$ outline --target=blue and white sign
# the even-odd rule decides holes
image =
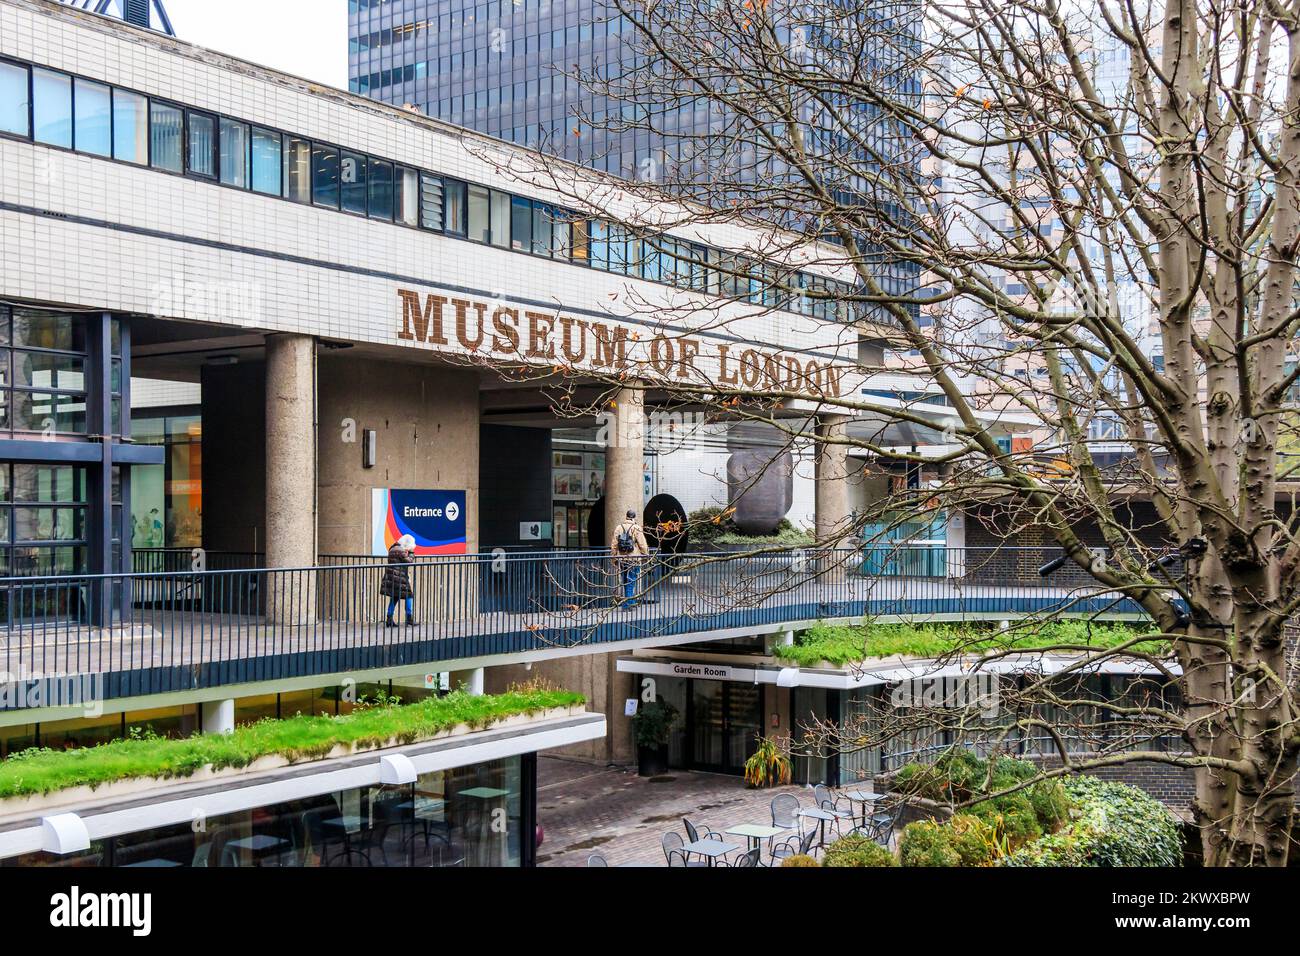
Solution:
[[[465,554],[467,549],[466,522],[466,495],[465,491],[372,489],[372,550],[375,555],[385,555],[396,541],[408,534],[415,538],[416,555]]]

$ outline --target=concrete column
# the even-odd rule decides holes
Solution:
[[[463,686],[466,692],[473,696],[482,696],[484,692],[484,668],[480,667],[474,669],[450,672],[449,679],[452,690],[459,690]]]
[[[643,487],[645,414],[644,405],[644,390],[640,387],[620,388],[615,394],[606,447],[605,530],[606,541],[600,544],[607,548],[614,528],[623,521],[628,510],[634,510],[640,520],[644,508]]]
[[[310,568],[316,564],[316,353],[314,340],[307,335],[277,334],[266,337],[266,567],[271,568]],[[315,616],[315,582],[313,574],[268,575],[267,616],[276,623],[291,624],[309,623]]]
[[[823,413],[816,422],[815,473],[815,530],[818,548],[831,550],[842,545],[848,533],[850,511],[847,445],[835,443],[847,436],[848,416]],[[841,562],[834,561],[823,565],[822,574],[838,576],[843,570]]]
[[[228,734],[234,732],[234,699],[201,702],[201,728],[203,734]]]

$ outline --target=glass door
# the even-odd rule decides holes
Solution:
[[[726,772],[740,774],[744,772],[744,764],[757,748],[757,739],[762,730],[762,689],[759,685],[731,683],[725,685],[727,701],[726,715],[727,759]]]
[[[699,769],[723,771],[725,722],[724,691],[727,685],[716,681],[692,680],[692,721],[693,765]]]
[[[758,735],[762,728],[762,688],[754,685],[693,679],[691,683],[691,715],[692,766],[698,769],[731,774],[743,774],[744,763],[756,748]]]

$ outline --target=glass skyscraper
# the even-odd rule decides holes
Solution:
[[[598,0],[349,0],[349,71],[351,91],[399,106],[414,105],[428,115],[524,145],[539,147],[610,172],[630,175],[636,168],[638,144],[647,152],[651,144],[632,140],[611,150],[602,133],[578,122],[580,112],[600,120],[600,108],[587,98],[583,109],[575,108],[584,94],[576,80],[562,74],[591,70],[594,64],[616,62],[624,55],[623,20],[604,11]]]

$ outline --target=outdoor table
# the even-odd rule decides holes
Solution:
[[[885,795],[856,789],[844,791],[842,795],[854,803],[861,804],[862,808],[861,825],[866,826],[868,822],[869,812],[869,807],[882,799]]]
[[[825,826],[827,822],[837,819],[836,815],[829,811],[818,808],[805,808],[797,811],[797,815],[806,818],[817,820],[819,830],[818,845],[824,847],[825,845]]]
[[[225,845],[248,851],[255,863],[267,855],[270,851],[278,849],[289,842],[281,838],[265,834],[254,834],[250,836],[230,841]]]
[[[682,845],[681,850],[688,854],[698,854],[707,858],[709,867],[714,866],[717,858],[724,857],[729,853],[742,848],[738,845],[728,843],[715,839],[702,839]]]
[[[759,848],[762,840],[771,838],[784,832],[790,828],[764,825],[748,824],[743,824],[728,829],[724,831],[727,835],[742,836],[749,840],[749,849],[753,850]]]

